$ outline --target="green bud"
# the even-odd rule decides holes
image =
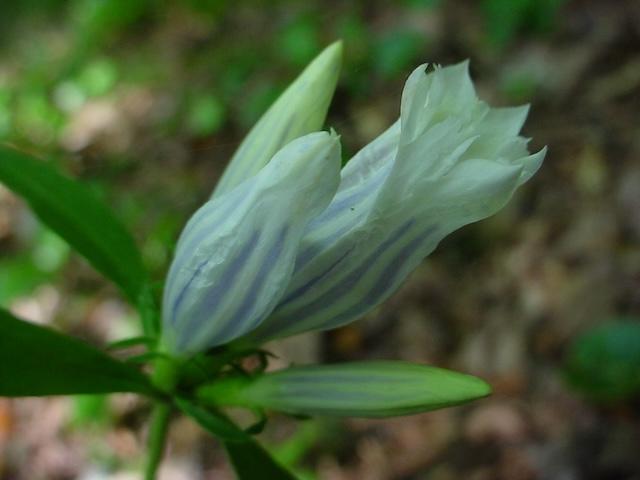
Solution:
[[[232,158],[214,192],[213,198],[229,191],[246,179],[253,176],[268,163],[275,153],[291,141],[299,137],[321,129],[324,123],[329,105],[336,87],[342,56],[342,42],[338,41],[328,47],[310,63],[297,79],[293,82],[260,119],[245,138]]]
[[[265,408],[296,414],[365,417],[390,417],[428,411],[460,404],[489,395],[491,387],[481,379],[468,375],[429,366],[395,361],[375,361],[332,365],[295,367],[251,378],[235,376],[219,380],[199,388],[196,394],[202,403],[218,406],[237,406],[249,408]]]

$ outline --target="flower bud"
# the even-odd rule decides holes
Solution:
[[[334,134],[318,131],[295,140],[278,152],[262,170],[230,191],[204,204],[192,217],[181,235],[165,286],[163,305],[163,345],[171,353],[192,353],[227,342],[255,328],[273,309],[289,283],[300,241],[309,221],[325,209],[334,195],[339,184],[340,152],[339,138]]]
[[[214,197],[227,192],[246,179],[256,174],[271,158],[281,148],[292,140],[301,136],[321,129],[324,123],[329,105],[336,87],[342,56],[342,42],[335,42],[318,55],[301,74],[282,94],[260,119],[243,141],[229,163],[213,194]]]

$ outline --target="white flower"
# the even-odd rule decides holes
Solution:
[[[242,337],[252,343],[311,330],[329,329],[351,322],[389,297],[445,236],[462,226],[493,215],[508,202],[515,190],[533,175],[543,160],[545,149],[531,156],[526,149],[527,139],[518,135],[527,114],[527,107],[493,109],[477,98],[465,63],[426,73],[423,65],[410,75],[403,93],[400,120],[357,154],[338,174],[340,158],[337,136],[324,133],[309,134],[287,145],[257,173],[233,163],[231,167],[247,180],[218,194],[192,217],[181,237],[165,289],[163,312],[163,342],[172,353],[192,353]],[[257,146],[255,138],[249,143],[260,167],[267,162]],[[269,140],[269,151],[287,142],[281,138]],[[266,143],[268,126],[265,122],[260,128]],[[251,164],[247,156],[242,164]]]
[[[261,171],[229,192],[209,201],[194,214],[182,233],[166,283],[163,302],[163,347],[174,353],[192,353],[225,343],[255,328],[273,309],[289,283],[300,241],[309,221],[325,209],[334,195],[339,184],[340,150],[338,136],[318,131],[295,140],[279,151]]]
[[[273,313],[249,337],[256,342],[311,330],[335,328],[353,321],[389,297],[446,235],[463,226],[494,214],[507,203],[516,189],[530,178],[540,166],[546,149],[530,156],[526,148],[528,140],[518,135],[527,115],[528,107],[492,108],[478,99],[468,72],[468,62],[425,73],[425,66],[418,67],[407,80],[403,94],[400,120],[356,155],[343,169],[338,193],[327,209],[310,223],[300,246],[294,274],[286,291]]]

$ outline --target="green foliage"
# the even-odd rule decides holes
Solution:
[[[267,451],[248,434],[227,419],[224,415],[199,406],[187,400],[178,398],[176,402],[179,408],[186,414],[195,420],[202,428],[223,441],[229,457],[240,480],[253,480],[259,478],[274,480],[295,480],[294,476],[272,458]]]
[[[154,7],[152,0],[81,0],[74,3],[77,29],[77,37],[76,41],[81,51],[87,50],[101,44],[110,36],[140,20],[144,15],[150,13]]]
[[[376,68],[381,75],[386,78],[391,78],[409,70],[411,66],[417,63],[422,63],[417,61],[424,48],[425,40],[424,36],[418,32],[408,30],[400,29],[388,33],[378,40],[375,46],[375,56]]]
[[[419,8],[435,8],[441,5],[444,0],[404,0],[404,2],[408,7]]]
[[[610,322],[586,331],[572,342],[567,354],[565,364],[565,375],[570,385],[594,401],[609,402],[626,400],[640,393],[640,322],[636,319],[629,319]]]
[[[315,420],[309,419],[299,424],[295,433],[290,437],[270,450],[270,452],[277,461],[293,470],[299,478],[306,480],[315,480],[318,478],[311,469],[298,467],[307,454],[316,448],[321,441],[328,436],[326,422],[321,423]]]
[[[559,11],[566,0],[483,0],[482,5],[485,19],[487,36],[492,44],[498,47],[506,47],[521,30],[528,29],[537,32],[547,32],[552,28]]]
[[[273,480],[294,480],[297,478],[282,466],[278,464],[262,446],[254,440],[243,442],[225,442],[225,448],[238,477],[239,480],[254,480],[259,478]]]
[[[31,396],[121,392],[134,392],[153,395],[154,391],[143,374],[131,367],[108,356],[84,342],[43,327],[18,319],[6,311],[0,309],[0,396]]]
[[[322,45],[320,41],[317,22],[310,16],[300,16],[284,27],[276,41],[276,53],[284,59],[299,67],[306,65],[320,49]]]
[[[110,211],[91,191],[82,184],[60,174],[52,167],[27,155],[7,147],[0,146],[0,181],[25,199],[40,219],[86,258],[101,272],[120,286],[127,296],[134,302],[138,301],[144,287],[146,276],[139,253],[131,236]]]
[[[5,305],[15,298],[32,292],[34,288],[52,279],[57,271],[62,267],[68,258],[69,246],[56,234],[45,228],[38,228],[27,250],[0,260],[0,305]]]
[[[186,121],[187,128],[192,135],[199,137],[203,137],[211,134],[215,132],[223,125],[225,118],[225,107],[217,96],[209,94],[199,94],[193,96],[189,105]]]
[[[103,95],[109,92],[116,84],[118,77],[117,65],[111,59],[105,58],[99,58],[90,62],[79,72],[78,79],[78,84],[84,94],[90,97]]]
[[[78,395],[73,398],[73,406],[71,420],[71,424],[77,427],[81,427],[89,425],[104,427],[108,426],[110,419],[110,412],[108,402],[108,397],[105,395],[96,394],[94,395]]]
[[[0,305],[7,305],[11,300],[31,292],[38,286],[50,279],[50,274],[41,270],[35,265],[31,256],[23,253],[4,260],[0,264]]]
[[[225,441],[235,442],[250,441],[250,436],[242,430],[238,428],[221,415],[199,406],[184,398],[177,397],[174,401],[178,407],[187,415],[192,418],[207,431],[216,437]]]
[[[293,414],[368,417],[387,417],[417,413],[461,404],[489,395],[492,390],[485,382],[475,377],[442,369],[403,362],[377,361],[342,364],[295,367],[251,378],[234,376],[201,386],[196,392],[201,401],[216,405],[233,405],[251,408],[268,408]]]
[[[341,85],[352,96],[366,94],[378,76],[387,81],[403,78],[411,67],[427,59],[429,40],[403,23],[379,35],[362,14],[362,4],[354,2],[329,15],[295,15],[285,24],[275,22],[273,30],[262,32],[265,42],[255,42],[253,35],[238,34],[228,39],[229,31],[219,27],[234,14],[231,1],[195,0],[170,5],[143,0],[29,0],[7,4],[12,14],[0,18],[6,25],[14,13],[28,22],[30,15],[52,15],[62,32],[73,32],[68,44],[61,41],[63,54],[55,57],[35,32],[29,49],[16,54],[15,65],[0,81],[0,137],[19,144],[29,143],[56,148],[61,133],[88,99],[109,95],[106,101],[118,101],[131,85],[163,93],[180,113],[170,120],[151,121],[152,135],[165,135],[166,122],[174,122],[175,130],[189,137],[205,137],[219,132],[227,122],[242,128],[252,125],[284,89],[284,80],[309,61],[327,39],[345,38],[347,74]],[[333,367],[293,369],[240,382],[241,392],[228,379],[217,382],[214,404],[231,404],[235,401],[250,408],[263,406],[295,413],[383,416],[422,411],[463,402],[489,393],[486,384],[471,377],[422,366],[409,387],[386,393],[375,380],[391,383],[399,370],[370,370],[375,364],[361,370],[347,366],[343,371],[353,373],[348,382],[335,382]],[[117,283],[138,308],[145,323],[145,335],[157,334],[159,313],[155,301],[157,294],[147,283],[140,256],[129,234],[91,190],[59,174],[51,167],[14,150],[0,146],[0,180],[25,198],[40,218],[103,273]],[[36,395],[85,392],[133,391],[155,395],[146,378],[131,366],[115,360],[78,340],[18,320],[0,311],[0,395]],[[223,441],[240,478],[294,479],[252,437],[215,410],[182,396],[166,400],[196,421]],[[61,245],[57,236],[48,232],[23,253],[0,262],[0,304],[51,278],[67,258],[68,248]],[[487,0],[482,3],[489,35],[494,44],[507,45],[522,30],[545,31],[550,27],[562,0]],[[164,271],[179,222],[167,220],[166,225],[155,225],[145,244],[145,257],[155,273]],[[304,432],[281,449],[280,461],[295,464],[319,436],[316,430],[303,428]],[[105,397],[90,395],[76,399],[75,415],[80,423],[105,416]],[[287,374],[309,373],[307,404],[302,397],[274,394],[278,388],[288,386]],[[197,372],[210,383],[220,372],[239,367],[240,358],[225,358],[211,354],[205,358],[217,367]],[[168,52],[155,52],[139,35],[156,27],[172,41]],[[426,8],[437,8],[445,3],[441,0],[404,0],[396,6],[405,17]],[[113,349],[144,345],[149,350],[137,360],[155,360],[155,336],[119,341]],[[508,93],[528,98],[532,85],[524,81],[511,84]],[[195,25],[196,33],[175,32],[173,14]],[[389,393],[410,393],[412,404],[387,402]],[[359,395],[366,394],[361,403],[348,398],[355,384]],[[250,18],[257,2],[249,2],[242,11]],[[183,52],[173,44],[181,42],[198,47]],[[620,387],[616,381],[606,380],[607,389]],[[216,26],[203,35],[201,25]],[[296,2],[285,0],[278,3],[289,7]],[[12,71],[25,71],[14,78]],[[174,76],[177,67],[186,69]],[[180,92],[174,98],[166,92]]]

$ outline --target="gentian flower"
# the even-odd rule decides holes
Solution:
[[[340,153],[338,138],[334,133],[311,133],[290,142],[290,135],[274,132],[281,139],[275,141],[265,122],[258,124],[263,131],[238,151],[254,152],[259,169],[245,167],[251,160],[242,154],[242,166],[234,159],[229,168],[235,179],[243,175],[244,180],[221,190],[193,216],[181,236],[165,289],[163,331],[165,347],[174,354],[189,354],[236,340],[253,344],[306,331],[331,329],[354,321],[389,297],[446,235],[463,226],[495,214],[540,167],[546,149],[529,155],[526,139],[518,135],[527,115],[528,107],[492,108],[477,98],[466,62],[446,68],[419,66],[410,76],[403,90],[400,119],[355,155],[339,173]],[[280,100],[279,125],[285,125],[297,115],[283,107],[297,103]],[[283,145],[270,161],[263,156],[258,145]],[[309,90],[305,94],[326,99],[328,95]]]

